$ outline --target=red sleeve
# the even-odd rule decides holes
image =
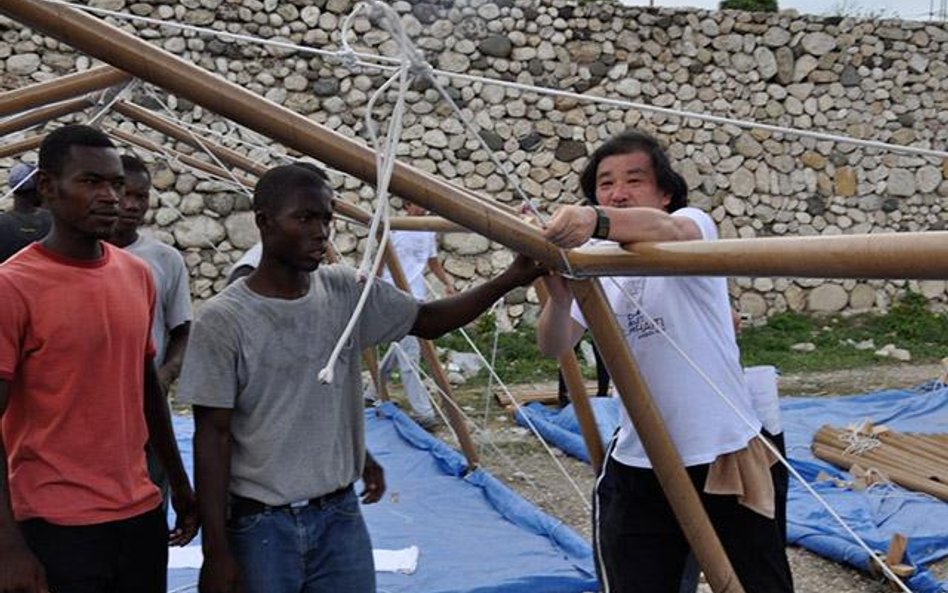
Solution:
[[[12,382],[20,360],[26,330],[28,326],[29,312],[27,305],[22,296],[14,287],[12,280],[0,273],[0,303],[4,303],[0,308],[0,379]]]

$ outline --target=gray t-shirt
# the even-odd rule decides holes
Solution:
[[[154,238],[141,234],[137,240],[124,249],[145,261],[149,266],[155,283],[156,295],[154,318],[152,333],[156,348],[156,364],[160,365],[164,362],[168,333],[176,327],[191,320],[193,316],[190,299],[189,278],[186,266],[182,256],[176,249]]]
[[[231,426],[232,441],[230,492],[272,505],[281,505],[318,496],[346,486],[360,477],[365,453],[363,407],[361,394],[360,353],[364,347],[402,338],[413,326],[419,306],[412,296],[376,280],[355,330],[336,366],[333,384],[322,384],[317,378],[356,307],[363,285],[357,281],[355,270],[345,265],[322,266],[313,273],[309,292],[301,298],[289,300],[264,297],[250,290],[242,278],[203,305],[196,315],[179,384],[178,400],[201,406],[232,409]]]

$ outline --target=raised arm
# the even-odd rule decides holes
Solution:
[[[702,238],[701,232],[696,223],[687,217],[672,215],[658,208],[639,207],[615,208],[601,207],[602,212],[609,218],[609,228],[608,239],[620,243],[648,241],[672,241],[697,240]],[[591,238],[596,227],[597,213],[592,206],[566,206],[559,208],[542,231],[543,236],[560,247],[571,248],[582,246]]]
[[[526,285],[544,273],[544,269],[528,258],[519,254],[512,264],[502,273],[493,279],[457,295],[421,304],[415,323],[409,333],[425,339],[434,339],[448,332],[468,324],[489,308],[493,303],[513,288]]]
[[[12,508],[8,479],[7,456],[0,431],[0,560],[0,592],[48,593],[44,569],[29,549],[14,519]],[[0,421],[6,410],[9,399],[9,382],[0,379]]]

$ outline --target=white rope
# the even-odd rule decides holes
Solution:
[[[436,381],[422,369],[420,365],[406,356],[422,379],[433,384],[438,392],[463,418],[468,426],[474,428],[474,434],[482,434],[485,439],[485,443],[495,451],[509,467],[514,469],[516,473],[522,475],[527,482],[539,493],[546,494],[533,480],[527,472],[507,455],[500,448],[493,439],[491,432],[487,426],[482,427],[477,424],[450,395],[445,392]],[[573,484],[577,491],[581,502],[589,512],[590,508],[587,494],[580,489],[549,447],[547,447],[547,451],[557,464],[568,480]],[[451,430],[455,437],[459,441],[458,436],[449,422],[446,414],[429,391],[428,396],[444,422]],[[535,435],[542,443],[544,438],[535,431]],[[396,342],[391,346],[398,347]]]
[[[881,446],[881,441],[876,435],[866,433],[861,429],[867,424],[862,422],[860,425],[852,425],[838,435],[838,439],[847,445],[842,453],[860,456],[873,450]]]
[[[818,132],[696,112],[655,106],[626,100],[601,97],[485,77],[432,69],[432,74],[466,82],[489,84],[524,91],[572,99],[583,102],[619,107],[725,125],[731,125],[744,129],[758,129],[778,133],[906,154],[942,158],[948,158],[948,152],[924,148],[898,145],[885,142],[864,140],[841,135]],[[226,32],[213,29],[129,14],[121,12],[81,5],[65,0],[45,0],[50,3],[64,5],[77,9],[127,20],[140,21],[154,25],[181,29],[266,46],[276,47],[338,59],[351,64],[353,55],[358,58],[354,65],[378,69],[393,69],[399,67],[372,63],[366,60],[375,60],[389,64],[397,64],[400,60],[378,55],[352,52],[323,50],[297,44]]]
[[[231,179],[250,200],[253,201],[253,192],[242,184],[230,167],[225,164],[196,134],[189,130],[188,133],[192,139],[215,163],[220,169],[224,170]],[[146,88],[146,92],[154,100],[167,112],[169,116],[179,122],[180,121],[166,103],[150,88]]]
[[[390,181],[397,161],[396,152],[401,135],[406,93],[409,85],[409,71],[412,66],[412,56],[403,53],[403,62],[396,75],[392,77],[372,95],[366,109],[366,127],[375,150],[377,180],[376,184],[377,198],[377,207],[372,220],[359,273],[364,279],[364,285],[358,301],[344,330],[324,367],[319,373],[319,380],[325,383],[332,383],[334,376],[334,367],[343,349],[359,321],[376,278],[376,273],[382,263],[390,231],[388,198]],[[398,92],[384,143],[378,138],[373,113],[376,101],[398,80]],[[383,6],[380,12],[384,23],[395,32],[401,31],[400,21],[387,18]],[[373,259],[371,254],[377,239],[378,248]],[[382,228],[381,237],[377,238],[380,224]]]
[[[473,351],[484,363],[490,374],[496,381],[507,397],[513,404],[517,412],[521,412],[521,416],[524,420],[533,434],[537,437],[543,447],[550,456],[556,466],[579,495],[587,510],[591,510],[591,506],[588,500],[588,492],[584,492],[563,465],[554,452],[552,448],[542,436],[531,419],[527,414],[522,413],[523,407],[496,372],[464,329],[459,327],[459,331]]]
[[[639,311],[654,330],[658,332],[688,365],[735,414],[744,425],[756,432],[760,422],[749,419],[737,406],[680,346],[652,316],[644,308],[638,298],[612,277],[607,277]],[[902,580],[879,558],[869,546],[845,521],[832,507],[803,477],[789,462],[768,438],[756,437],[788,470],[846,532],[879,566],[885,575],[905,593],[912,593]]]

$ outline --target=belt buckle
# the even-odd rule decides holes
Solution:
[[[290,509],[296,510],[307,507],[310,503],[310,499],[301,500],[292,502],[288,505]]]

